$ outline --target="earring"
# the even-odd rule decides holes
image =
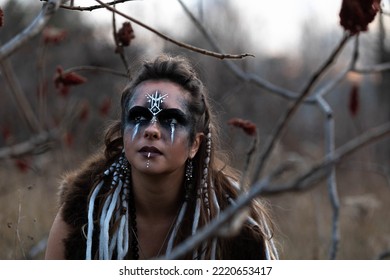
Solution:
[[[207,211],[210,212],[209,200],[208,193],[209,195],[208,188],[208,180],[209,166],[211,158],[211,145],[212,145],[210,128],[209,126],[209,131],[206,137],[206,157],[204,163],[203,169],[202,188],[202,192],[204,197],[204,201]]]
[[[186,162],[185,181],[185,196],[186,200],[188,200],[191,194],[193,186],[193,164],[192,159],[188,158]]]

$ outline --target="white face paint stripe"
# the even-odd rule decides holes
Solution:
[[[138,133],[139,129],[139,127],[140,123],[136,123],[136,124],[133,131],[132,138],[132,140],[133,142]]]
[[[171,136],[170,134],[171,138],[171,144],[175,143],[174,142],[175,132],[175,124],[173,123],[172,122],[170,126],[171,128]]]

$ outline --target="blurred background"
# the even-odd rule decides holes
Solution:
[[[0,259],[43,259],[46,239],[57,210],[57,192],[62,176],[77,167],[102,144],[103,132],[108,123],[118,117],[120,94],[128,79],[122,75],[105,71],[77,71],[81,84],[67,86],[56,84],[54,79],[60,72],[82,66],[110,69],[126,75],[126,68],[115,48],[112,13],[104,9],[79,10],[62,8],[52,18],[44,31],[1,63],[0,84],[0,243]],[[303,0],[282,0],[276,1],[256,0],[185,0],[184,4],[204,27],[224,53],[235,54],[249,53],[255,56],[230,61],[242,70],[292,92],[300,92],[336,47],[343,36],[343,30],[339,23],[340,0],[317,1]],[[260,146],[264,143],[291,100],[237,77],[224,60],[200,54],[177,46],[132,23],[135,37],[123,52],[131,72],[142,60],[152,58],[162,52],[185,55],[194,62],[208,88],[221,125],[223,148],[231,152],[232,164],[242,171],[248,151],[253,139],[236,128],[228,125],[228,120],[237,117],[256,123]],[[337,165],[336,175],[340,204],[340,240],[337,259],[376,259],[390,250],[390,140],[387,138],[361,149]],[[326,182],[319,182],[305,191],[266,194],[262,197],[268,202],[275,220],[277,238],[283,259],[328,259],[332,234],[332,211]],[[370,129],[390,121],[389,71],[360,74],[351,72],[324,97],[333,112],[335,126],[335,146],[339,147]],[[289,160],[298,162],[298,168],[283,180],[288,180],[303,172],[325,155],[324,113],[316,106],[305,102],[290,121],[267,163],[267,171]],[[198,47],[209,49],[214,48],[177,1],[144,0],[117,4],[116,8],[168,36]],[[390,61],[389,16],[390,1],[381,1],[383,13],[376,16],[368,31],[360,34],[358,67],[362,68]],[[18,34],[32,22],[42,8],[43,0],[0,0],[0,6],[3,12],[3,23],[0,29],[0,44],[7,42]],[[352,39],[339,56],[337,61],[316,86],[315,91],[320,89],[348,67],[353,47]],[[20,143],[34,143],[40,139],[29,110],[35,115],[39,127],[56,133],[31,151],[12,156],[10,151]],[[74,6],[84,7],[98,5],[96,1],[74,1]],[[117,31],[127,19],[116,16],[115,22]]]

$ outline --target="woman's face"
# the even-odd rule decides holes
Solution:
[[[185,96],[190,95],[183,88],[176,84],[168,81],[145,81],[136,87],[134,95],[126,106],[125,110],[124,133],[123,137],[126,156],[133,169],[143,173],[154,174],[169,174],[173,172],[182,172],[186,159],[194,157],[199,147],[202,135],[201,133],[196,134],[195,139],[193,143],[189,143],[190,135],[193,125],[187,107],[187,100]]]

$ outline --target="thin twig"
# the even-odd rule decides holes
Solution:
[[[341,159],[351,154],[357,150],[371,143],[376,142],[385,138],[390,137],[390,122],[384,124],[371,129],[359,136],[353,139],[339,148],[335,150],[333,158],[327,156],[321,161],[315,165],[308,171],[294,180],[287,184],[281,185],[276,185],[262,189],[264,194],[270,195],[288,192],[297,192],[306,191],[313,187],[315,183],[320,181],[325,175],[329,173],[329,167],[340,162]]]
[[[331,205],[333,211],[332,224],[332,239],[330,251],[330,259],[336,259],[337,252],[340,239],[339,223],[340,211],[340,206],[338,194],[337,190],[336,173],[336,169],[334,164],[331,169],[327,179],[329,199],[330,199]],[[327,102],[320,96],[317,97],[318,105],[320,109],[321,109],[325,116],[324,134],[325,136],[325,154],[327,154],[331,157],[334,157],[335,145],[335,122],[333,114],[333,111]]]
[[[386,62],[386,63],[377,64],[375,65],[358,68],[351,69],[351,71],[360,74],[371,74],[381,72],[390,71],[390,62]]]
[[[318,90],[314,92],[313,96],[312,98],[309,97],[307,101],[311,101],[311,98],[315,103],[319,102],[318,101],[317,97],[323,97],[327,94],[331,92],[340,82],[344,80],[344,79],[350,71],[356,67],[356,64],[359,57],[359,37],[358,34],[355,38],[355,42],[354,47],[351,58],[351,60],[347,68],[339,73],[339,74],[324,86]]]
[[[109,68],[94,66],[75,66],[77,67],[72,67],[67,69],[63,71],[63,74],[74,72],[90,71],[94,72],[95,71],[108,73],[113,75],[122,77],[127,78],[129,78],[129,76],[125,73],[115,70]]]
[[[13,70],[11,63],[7,60],[2,60],[4,61],[0,61],[0,65],[2,70],[2,73],[11,91],[11,96],[15,101],[17,109],[20,114],[22,118],[26,123],[31,131],[35,133],[41,131],[41,125],[28,100],[25,95],[17,78]]]
[[[47,45],[43,42],[41,42],[41,44],[39,48],[39,52],[37,61],[37,65],[38,87],[38,106],[39,122],[43,124],[46,122],[48,112],[47,107],[48,104],[46,83],[45,79],[46,75],[46,66],[45,62],[46,62]]]
[[[0,47],[0,61],[1,61],[8,57],[31,39],[40,33],[50,19],[56,12],[61,4],[68,0],[49,0],[43,7],[38,15],[32,23],[20,33],[12,38],[9,42]]]
[[[64,4],[60,5],[60,8],[69,10],[78,11],[91,11],[105,8],[104,6],[100,5],[96,5],[84,7],[80,6],[74,6],[73,3],[70,3],[70,5],[66,5]],[[139,0],[117,0],[115,1],[114,1],[106,3],[108,5],[112,5],[124,3],[134,1],[141,1]],[[49,0],[41,0],[40,1],[46,2]]]
[[[116,49],[115,50],[116,53],[118,53],[125,67],[125,68],[129,78],[130,76],[130,68],[126,58],[124,54],[124,47],[119,44],[117,33],[116,20],[116,13],[114,12],[112,12],[112,18],[113,32],[113,36],[115,44]]]
[[[230,60],[224,60],[224,63],[237,78],[243,81],[252,83],[273,93],[275,93],[284,98],[289,99],[296,99],[298,93],[289,90],[278,86],[268,81],[253,73],[247,73],[245,72]],[[223,51],[218,45],[211,35],[206,29],[181,0],[178,0],[186,14],[187,14],[198,29],[203,35],[210,44],[214,51],[221,53],[223,53]]]
[[[32,136],[29,140],[10,146],[5,147],[0,149],[0,160],[11,158],[15,158],[27,155],[40,153],[47,148],[47,144],[58,139],[59,135],[58,130],[53,130],[51,131],[45,132]]]
[[[270,154],[277,140],[280,136],[289,121],[293,115],[305,99],[310,93],[312,89],[315,84],[328,68],[333,64],[337,57],[351,37],[349,34],[345,34],[340,42],[336,48],[322,66],[314,73],[306,86],[299,97],[293,102],[284,114],[279,120],[276,125],[274,130],[265,145],[260,155],[259,161],[256,166],[252,182],[256,181],[260,174],[266,161]]]
[[[225,54],[214,52],[193,46],[173,39],[170,37],[156,30],[134,18],[129,16],[110,6],[99,0],[94,0],[99,3],[107,9],[118,14],[136,24],[148,30],[167,41],[168,41],[180,47],[196,52],[209,56],[215,57],[221,59],[241,59],[249,56],[254,57],[254,55],[250,54]]]
[[[22,192],[23,191],[19,190],[19,195],[18,210],[18,214],[17,221],[15,229],[15,235],[16,233],[15,240],[15,246],[18,244],[22,254],[24,260],[25,258],[26,260],[26,255],[23,247],[23,243],[21,239],[20,232],[19,228],[20,228],[21,221],[22,217],[21,215],[22,211]]]
[[[250,170],[251,164],[253,160],[253,155],[254,157],[257,148],[258,142],[258,134],[257,132],[253,139],[250,148],[247,153],[246,160],[241,176],[240,185],[240,190],[242,190],[244,189],[244,185],[247,180],[247,177],[249,173],[250,175]]]
[[[329,105],[323,98],[326,93],[331,91],[334,86],[342,80],[348,71],[344,71],[335,79],[323,90],[315,95],[318,106],[325,116],[324,134],[325,136],[325,153],[332,157],[334,156],[335,148],[335,121],[332,108]],[[340,211],[340,203],[337,189],[336,174],[336,169],[334,164],[330,170],[327,180],[329,198],[330,200],[333,213],[332,222],[332,240],[329,255],[330,259],[336,259],[338,249],[340,240],[340,231],[339,227]],[[359,37],[356,35],[354,49],[350,65],[348,70],[354,68],[359,57]]]

